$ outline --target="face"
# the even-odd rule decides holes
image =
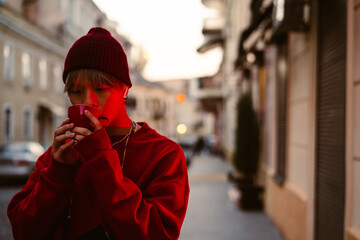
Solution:
[[[121,121],[122,115],[125,111],[124,97],[124,92],[126,89],[125,85],[121,84],[117,84],[113,86],[107,85],[103,83],[92,83],[87,79],[80,79],[78,78],[74,86],[68,90],[68,95],[70,100],[72,104],[83,104],[90,105],[102,110],[102,116],[108,118],[108,126],[114,125],[117,122]]]

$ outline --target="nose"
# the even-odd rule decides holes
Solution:
[[[96,107],[98,107],[98,104],[97,97],[92,88],[90,87],[88,88],[87,89],[86,94],[84,102],[84,104]]]

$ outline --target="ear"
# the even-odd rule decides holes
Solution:
[[[129,88],[128,86],[125,86],[124,91],[123,98],[126,99],[128,98]]]

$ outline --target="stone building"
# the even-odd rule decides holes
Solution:
[[[127,111],[131,119],[142,122],[146,121],[149,125],[160,133],[172,138],[175,134],[176,126],[174,115],[175,117],[175,93],[158,82],[151,82],[143,78],[138,72],[131,70],[130,75],[134,86],[129,90],[129,96],[127,104]]]
[[[2,142],[17,140],[33,140],[38,141],[45,145],[49,145],[53,134],[53,128],[63,119],[66,114],[65,106],[66,102],[62,89],[62,83],[61,79],[63,62],[66,52],[65,46],[56,41],[53,36],[36,23],[37,19],[36,16],[37,12],[28,8],[27,1],[3,1],[0,7],[0,47],[1,51],[0,64],[1,71],[0,82],[0,96],[2,126],[0,132],[0,138]]]

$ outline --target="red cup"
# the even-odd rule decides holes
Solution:
[[[87,110],[93,114],[97,119],[101,120],[101,122],[103,125],[105,120],[101,119],[101,115],[102,111],[95,107],[89,106],[91,105],[80,104],[76,104],[71,106],[68,109],[68,117],[70,118],[70,122],[74,123],[75,128],[76,127],[81,127],[89,129],[91,131],[93,131],[95,127],[93,125],[86,116],[84,112],[86,110]]]

